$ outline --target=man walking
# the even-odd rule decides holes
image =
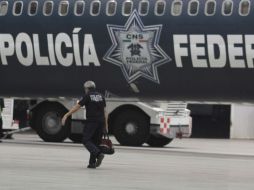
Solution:
[[[4,101],[1,97],[0,100],[0,138],[4,137],[3,136],[3,133],[2,124],[3,126],[2,113],[4,106],[5,108]],[[0,139],[0,144],[2,142]]]
[[[95,168],[100,166],[103,159],[104,155],[97,146],[100,145],[103,133],[107,133],[108,129],[107,121],[106,106],[105,98],[98,92],[96,90],[96,84],[92,81],[88,81],[84,83],[85,95],[68,113],[66,113],[62,119],[62,124],[64,125],[68,117],[77,111],[84,105],[86,109],[86,123],[83,132],[83,143],[84,145],[90,153],[90,156],[88,168]]]

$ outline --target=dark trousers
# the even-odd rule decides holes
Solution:
[[[2,118],[0,118],[0,138],[3,137],[3,131],[2,127],[3,123]]]
[[[96,121],[90,121],[86,122],[83,132],[83,143],[84,145],[90,153],[89,165],[90,164],[94,164],[96,161],[97,156],[100,154],[100,150],[98,146],[100,145],[102,138],[103,130],[104,126],[104,122]]]

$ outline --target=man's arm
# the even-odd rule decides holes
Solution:
[[[107,108],[104,108],[104,112],[105,122],[105,128],[107,134],[108,132],[108,115],[106,109]]]
[[[67,118],[80,109],[81,106],[78,104],[76,104],[72,109],[63,116],[62,121],[62,125],[65,125],[65,123],[67,119]]]

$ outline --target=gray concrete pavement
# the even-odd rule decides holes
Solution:
[[[15,135],[15,140],[8,140],[0,144],[0,190],[12,190],[69,189],[77,190],[82,189],[108,189],[112,190],[131,189],[149,190],[162,189],[172,189],[223,190],[254,189],[254,182],[253,178],[254,174],[254,141],[189,139],[177,140],[165,148],[161,149],[144,147],[140,148],[136,148],[116,146],[116,155],[106,157],[101,167],[95,170],[87,169],[88,154],[81,145],[67,142],[54,144],[41,142],[35,135]]]

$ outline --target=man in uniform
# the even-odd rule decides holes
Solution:
[[[86,109],[86,123],[83,132],[83,143],[84,145],[90,153],[90,156],[88,168],[94,168],[99,167],[104,157],[104,155],[97,146],[101,143],[103,133],[107,133],[108,129],[107,122],[106,105],[105,98],[100,93],[96,91],[96,87],[94,81],[88,81],[84,83],[85,95],[68,113],[66,113],[62,119],[62,124],[64,125],[68,117],[77,111],[84,105]]]
[[[4,101],[1,97],[0,100],[0,138],[4,137],[3,136],[3,131],[2,127],[3,123],[2,118],[2,114],[1,116],[4,106],[5,108],[4,103]],[[1,139],[0,142],[2,142]]]

